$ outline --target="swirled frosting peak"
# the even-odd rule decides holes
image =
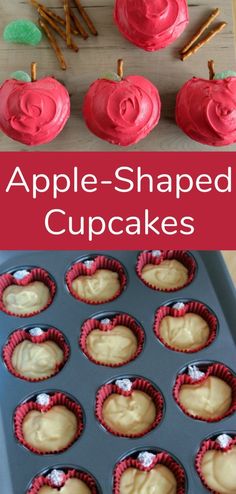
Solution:
[[[210,80],[193,78],[184,85],[177,96],[176,111],[176,121],[180,128],[191,138],[203,144],[215,146],[223,146],[232,144],[236,142],[236,77],[229,77],[229,78],[218,80]]]
[[[164,48],[176,40],[182,33],[186,27],[189,19],[188,12],[188,8],[186,0],[115,0],[114,18],[117,25],[122,34],[131,42],[141,48],[148,51],[155,51]]]
[[[139,76],[130,76],[118,82],[106,79],[98,79],[91,85],[85,97],[83,112],[85,121],[89,129],[97,136],[113,144],[124,146],[132,145],[136,143],[147,136],[154,127],[158,124],[160,117],[161,104],[158,90],[150,81],[143,77]]]
[[[35,145],[44,144],[54,139],[61,131],[69,118],[70,112],[70,101],[68,92],[64,86],[55,79],[51,77],[46,78],[33,82],[25,82],[13,79],[6,80],[0,88],[0,128],[8,137],[27,145]]]

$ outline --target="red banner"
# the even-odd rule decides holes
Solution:
[[[1,153],[0,184],[1,219],[1,249],[145,249],[154,248],[163,249],[170,248],[185,249],[236,249],[235,207],[236,153],[122,153]]]

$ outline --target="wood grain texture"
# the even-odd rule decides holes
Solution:
[[[235,285],[236,285],[236,251],[222,251],[223,256],[227,265],[229,271]]]
[[[29,71],[31,60],[38,60],[38,77],[52,74],[66,84],[71,96],[72,115],[65,129],[53,142],[43,146],[30,148],[10,140],[1,133],[0,137],[0,151],[111,151],[212,151],[217,149],[203,146],[191,140],[181,132],[176,125],[174,119],[174,111],[176,94],[184,82],[194,75],[208,77],[207,63],[210,58],[215,58],[217,71],[228,69],[235,70],[235,50],[232,9],[232,4],[230,0],[218,0],[217,5],[211,0],[189,0],[190,16],[190,25],[180,39],[167,49],[153,53],[147,53],[132,45],[121,36],[113,22],[112,15],[114,0],[83,0],[83,4],[87,9],[99,32],[99,37],[90,36],[87,41],[79,39],[80,52],[76,54],[66,49],[64,53],[69,67],[66,73],[61,71],[46,38],[38,47],[8,44],[3,41],[1,35],[0,46],[0,81],[6,79],[10,73],[16,70],[22,70]],[[116,60],[122,57],[125,61],[125,74],[139,74],[148,78],[159,88],[163,104],[161,121],[157,128],[144,140],[134,146],[127,148],[119,148],[96,138],[88,131],[82,118],[81,109],[84,96],[90,84],[99,76],[116,68]],[[227,28],[209,44],[185,62],[181,62],[177,56],[179,49],[184,45],[201,21],[205,19],[212,9],[218,5],[221,9],[220,21],[226,20],[228,24]],[[27,18],[37,21],[37,14],[26,0],[0,0],[1,7],[0,28],[1,33],[8,22],[17,18]],[[63,14],[63,0],[44,0],[46,5],[52,8],[61,15]],[[220,150],[235,151],[236,145]],[[234,8],[236,14],[236,1],[232,0]],[[63,42],[59,41],[62,47]]]

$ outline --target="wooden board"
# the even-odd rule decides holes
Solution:
[[[222,251],[222,253],[224,257],[226,263],[231,276],[234,283],[236,286],[236,251]]]
[[[178,51],[203,19],[209,14],[210,10],[216,7],[215,1],[209,0],[189,0],[190,14],[190,25],[179,40],[169,48],[155,53],[147,53],[132,45],[121,36],[113,22],[112,15],[114,0],[83,0],[83,5],[87,8],[97,27],[99,34],[97,38],[91,36],[88,41],[79,40],[81,49],[78,55],[65,49],[66,58],[69,64],[69,69],[65,74],[59,68],[46,39],[37,47],[33,47],[4,43],[1,35],[0,48],[0,81],[6,79],[10,73],[16,70],[28,70],[32,60],[37,60],[39,68],[38,72],[39,78],[52,73],[57,78],[64,81],[71,95],[72,115],[63,133],[50,144],[34,148],[29,148],[13,141],[0,134],[0,151],[7,151],[35,150],[46,151],[120,151],[126,149],[130,151],[195,151],[216,150],[198,144],[186,137],[177,127],[174,120],[174,111],[176,94],[183,83],[194,75],[203,77],[208,75],[207,64],[208,59],[214,58],[217,63],[217,71],[228,69],[235,69],[235,48],[233,27],[232,4],[230,0],[218,0],[217,5],[222,8],[220,19],[228,21],[228,27],[197,54],[184,63],[179,60],[177,56]],[[116,60],[122,56],[125,60],[125,73],[130,74],[139,74],[147,77],[159,88],[163,104],[161,123],[147,138],[136,145],[128,148],[118,148],[98,139],[88,131],[83,121],[81,111],[83,98],[90,84],[99,76],[116,68]],[[0,0],[1,8],[0,29],[1,33],[8,22],[17,18],[29,18],[33,20],[37,20],[37,14],[26,0]],[[61,13],[62,0],[44,0],[46,4]],[[229,151],[236,150],[236,145],[221,149]]]

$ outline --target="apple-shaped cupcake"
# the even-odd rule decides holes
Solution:
[[[70,99],[67,89],[53,77],[46,77],[36,81],[35,65],[33,65],[31,82],[26,82],[15,79],[8,79],[0,86],[0,129],[9,137],[26,145],[33,146],[47,143],[53,140],[63,129],[70,115]]]
[[[85,97],[83,108],[83,113],[86,124],[90,131],[100,138],[116,145],[125,146],[133,145],[148,135],[158,123],[160,118],[161,104],[159,93],[156,87],[147,79],[141,76],[134,75],[123,78],[122,61],[119,61],[117,74],[109,74],[95,81],[90,87]]]
[[[225,72],[215,75],[211,63],[209,63],[210,71],[210,80],[194,77],[185,84],[178,93],[176,105],[176,121],[179,127],[192,139],[202,144],[214,146],[225,146],[230,145],[236,142],[236,73],[230,72]]]
[[[115,0],[114,19],[120,31],[130,42],[147,51],[155,51],[164,48],[175,41],[181,35],[188,23],[189,19],[187,1],[185,0]]]
[[[226,433],[222,433],[216,438],[214,437],[203,442],[196,458],[196,468],[202,482],[209,492],[216,494],[234,494],[236,491],[236,471],[235,467],[236,461],[236,436]]]

